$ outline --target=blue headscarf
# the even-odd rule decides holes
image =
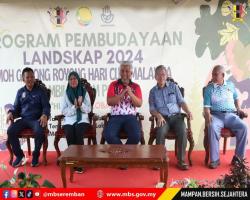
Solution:
[[[68,83],[66,91],[66,93],[70,102],[74,105],[75,99],[78,100],[78,97],[81,96],[82,96],[83,102],[86,94],[86,89],[81,85],[81,81],[79,76],[77,72],[73,71],[74,72],[70,72],[70,74],[68,76]],[[71,76],[75,76],[77,78],[78,82],[78,84],[76,88],[72,88],[69,83],[70,78]],[[81,109],[79,108],[78,107],[76,111],[77,113],[77,122],[81,121],[82,117]]]

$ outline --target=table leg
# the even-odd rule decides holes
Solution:
[[[165,187],[167,187],[168,175],[168,161],[164,160],[163,162],[164,170],[164,179]]]
[[[61,174],[61,178],[63,183],[63,187],[66,188],[67,187],[66,178],[66,162],[64,161],[60,161]]]
[[[71,166],[70,169],[70,181],[72,184],[73,180],[74,168]]]
[[[164,166],[161,162],[160,167],[160,182],[164,182]]]

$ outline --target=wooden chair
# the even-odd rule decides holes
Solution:
[[[89,117],[90,125],[88,129],[84,134],[84,138],[87,138],[88,140],[88,145],[92,144],[97,144],[96,135],[96,122],[98,119],[98,118],[93,112],[93,107],[96,97],[96,89],[91,86],[86,79],[81,78],[81,83],[86,89],[90,97],[91,103],[91,112],[89,113]],[[54,146],[56,150],[57,154],[57,157],[60,157],[61,153],[58,144],[61,138],[65,137],[64,130],[62,127],[62,121],[64,117],[64,115],[58,115],[54,117],[54,120],[58,121],[57,127],[57,131],[55,133]]]
[[[136,117],[139,122],[141,131],[141,138],[140,142],[143,146],[145,144],[144,133],[142,125],[142,120],[144,120],[144,116],[138,113],[137,112]],[[104,131],[104,130],[107,125],[109,119],[111,115],[110,113],[107,114],[101,117],[102,120],[104,120],[104,127],[102,133],[100,144],[105,144],[106,140],[105,142]],[[128,138],[127,133],[123,130],[121,130],[120,133],[120,139],[126,139]]]
[[[222,128],[221,131],[221,137],[224,139],[223,144],[223,152],[224,156],[226,154],[227,140],[230,137],[235,137],[235,135],[231,130],[226,128]],[[204,136],[203,143],[205,150],[205,161],[204,159],[205,165],[208,165],[209,159],[209,147],[208,132],[207,128],[205,125],[204,132]],[[242,119],[247,117],[247,113],[241,112],[236,114]],[[203,90],[203,98],[204,96],[204,92],[206,87],[204,87]],[[209,84],[211,82],[210,80]]]
[[[192,151],[194,147],[194,143],[190,120],[185,113],[181,113],[181,114],[186,121],[187,127],[186,131],[187,135],[187,139],[190,145],[189,144],[188,157],[189,165],[192,166],[192,162],[191,157]],[[151,121],[150,135],[148,143],[151,146],[156,138],[156,129],[157,131],[156,123],[157,125],[156,118],[153,116],[152,115],[149,119],[150,123]],[[175,134],[174,130],[170,129],[165,138],[171,140],[175,140],[175,156],[177,156],[177,141],[176,132]],[[178,86],[180,90],[183,97],[184,97],[184,88]],[[178,85],[172,78],[168,78],[167,81],[171,81],[177,84]]]
[[[27,140],[28,154],[30,157],[31,153],[30,138],[34,138],[35,137],[35,133],[31,130],[33,129],[26,128],[28,129],[24,129],[17,135],[19,139],[25,139]],[[46,159],[48,144],[48,137],[49,131],[47,125],[44,132],[45,136],[45,139],[43,143],[43,164],[46,165],[47,165],[47,157]],[[43,84],[41,80],[36,79],[35,84],[37,85],[45,91],[50,101],[51,94],[51,90],[46,87],[44,83]],[[10,154],[9,164],[12,165],[13,159],[13,151],[8,139],[7,137],[6,145],[8,150]]]

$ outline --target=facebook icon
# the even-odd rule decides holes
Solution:
[[[10,191],[8,190],[4,190],[2,194],[2,197],[6,199],[6,198],[10,198]]]

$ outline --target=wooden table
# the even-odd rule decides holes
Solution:
[[[61,176],[64,188],[68,187],[67,186],[66,177],[66,167],[69,166],[70,168],[70,181],[73,182],[73,167],[79,166],[100,167],[108,167],[117,168],[125,165],[129,167],[147,167],[151,168],[156,167],[160,167],[160,181],[165,183],[165,188],[167,184],[168,172],[168,158],[166,154],[166,148],[162,145],[70,145],[62,154],[59,159],[60,166],[61,170]]]

